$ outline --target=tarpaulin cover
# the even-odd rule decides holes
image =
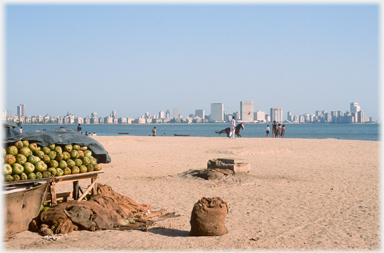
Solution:
[[[54,144],[58,145],[77,144],[81,146],[86,146],[92,151],[93,155],[97,160],[97,163],[110,163],[111,159],[108,153],[101,144],[91,137],[89,137],[79,133],[73,129],[64,127],[61,127],[57,129],[48,130],[44,131],[36,130],[31,130],[19,133],[13,129],[11,125],[7,126],[5,123],[5,138],[4,143],[7,145],[14,142],[21,140],[26,140],[30,142],[34,142],[40,146],[48,146]]]

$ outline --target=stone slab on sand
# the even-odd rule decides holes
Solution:
[[[234,158],[219,158],[215,159],[211,159],[209,160],[207,165],[207,169],[213,169],[217,168],[222,169],[227,169],[231,170],[235,173],[248,173],[251,169],[251,165],[248,163],[244,163],[244,159]]]
[[[151,204],[156,210],[163,208],[182,216],[160,222],[147,232],[133,231],[103,231],[97,232],[77,231],[58,241],[45,241],[38,234],[27,231],[17,234],[16,238],[4,244],[5,248],[11,250],[130,250],[147,250],[178,251],[211,250],[220,251],[227,250],[380,250],[380,187],[379,142],[329,139],[317,140],[281,138],[240,138],[232,139],[216,137],[147,137],[125,136],[109,137],[97,136],[93,137],[100,142],[110,154],[112,163],[103,165],[103,173],[99,179],[100,183],[111,185],[115,191],[131,198],[141,204]],[[229,233],[216,237],[189,237],[190,217],[194,204],[203,197],[220,197],[229,204],[229,210],[225,223]],[[183,176],[185,171],[206,169],[207,161],[215,157],[237,157],[251,164],[253,168],[250,173],[225,177],[219,180],[206,180],[194,177]],[[56,187],[58,192],[71,190],[72,184],[60,184]]]

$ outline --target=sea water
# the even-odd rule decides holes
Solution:
[[[152,128],[156,127],[157,132],[157,136],[174,136],[174,134],[188,134],[192,137],[226,137],[225,133],[220,135],[216,132],[229,127],[229,124],[215,123],[209,123],[205,124],[121,124],[113,125],[103,124],[99,125],[89,124],[82,124],[82,133],[95,133],[99,136],[152,136]],[[380,141],[380,124],[367,124],[285,124],[286,129],[284,138],[324,139],[329,138],[351,140],[361,140]],[[249,138],[266,138],[266,133],[265,131],[267,124],[258,124],[244,123],[245,129],[241,129],[240,133],[242,137]],[[34,129],[40,130],[44,130],[56,129],[60,127],[67,127],[76,130],[77,125],[23,125],[23,132]],[[270,138],[272,138],[272,133],[270,133]],[[272,124],[268,125],[272,128]]]

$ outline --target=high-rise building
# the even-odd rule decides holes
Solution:
[[[211,103],[211,121],[224,121],[224,107],[223,103]]]
[[[332,117],[331,113],[326,112],[324,115],[324,120],[327,124],[328,123],[332,122]]]
[[[260,121],[265,121],[266,119],[265,114],[266,113],[259,110],[258,110],[254,113],[255,115],[255,120]]]
[[[287,115],[287,119],[288,121],[292,121],[292,115],[290,111],[288,111]]]
[[[360,111],[360,105],[359,107],[357,102],[353,102],[351,103],[350,104],[350,112],[354,112],[356,113]]]
[[[166,112],[166,118],[170,118],[170,111],[168,109]]]
[[[202,119],[206,118],[205,117],[205,110],[201,109],[197,109],[196,111],[195,109],[195,115],[196,117],[200,117]]]
[[[276,121],[278,123],[284,122],[283,121],[283,109],[281,108],[271,108],[270,110],[271,122]]]
[[[173,111],[173,115],[175,119],[179,118],[179,109],[178,108],[174,108]]]
[[[241,118],[240,119],[240,114],[238,111],[231,114],[234,116],[235,116],[236,121],[237,120],[240,120]],[[229,119],[228,118],[228,120],[229,120]]]
[[[26,111],[25,106],[25,104],[19,104],[21,105],[17,106],[17,115],[20,116],[26,116],[26,112],[24,111]]]
[[[366,122],[365,121],[364,111],[361,111],[361,110],[357,112],[357,122],[362,123]]]
[[[253,101],[241,101],[240,104],[240,108],[241,120],[244,122],[253,122],[254,120],[254,106]]]
[[[159,113],[159,117],[160,119],[164,119],[165,118],[165,114],[164,111],[160,111]]]

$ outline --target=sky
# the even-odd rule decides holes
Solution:
[[[178,108],[180,114],[186,117],[197,109],[204,109],[206,114],[211,114],[211,103],[224,103],[224,108],[229,114],[240,110],[240,101],[254,101],[254,111],[261,110],[268,114],[272,107],[283,108],[284,120],[288,111],[294,115],[313,114],[318,110],[330,112],[339,110],[350,111],[349,103],[357,101],[366,116],[380,119],[379,104],[380,91],[379,76],[379,4],[342,3],[311,4],[301,3],[268,4],[256,3],[199,3],[185,4],[171,3],[139,4],[135,3],[97,4],[53,3],[29,4],[9,2],[3,6],[4,18],[4,110],[16,116],[18,104],[25,104],[27,116],[41,115],[64,116],[69,112],[80,117],[90,116],[94,112],[103,117],[110,115],[115,109],[118,116],[136,118],[148,112],[152,115],[168,110],[173,114],[173,108]]]

